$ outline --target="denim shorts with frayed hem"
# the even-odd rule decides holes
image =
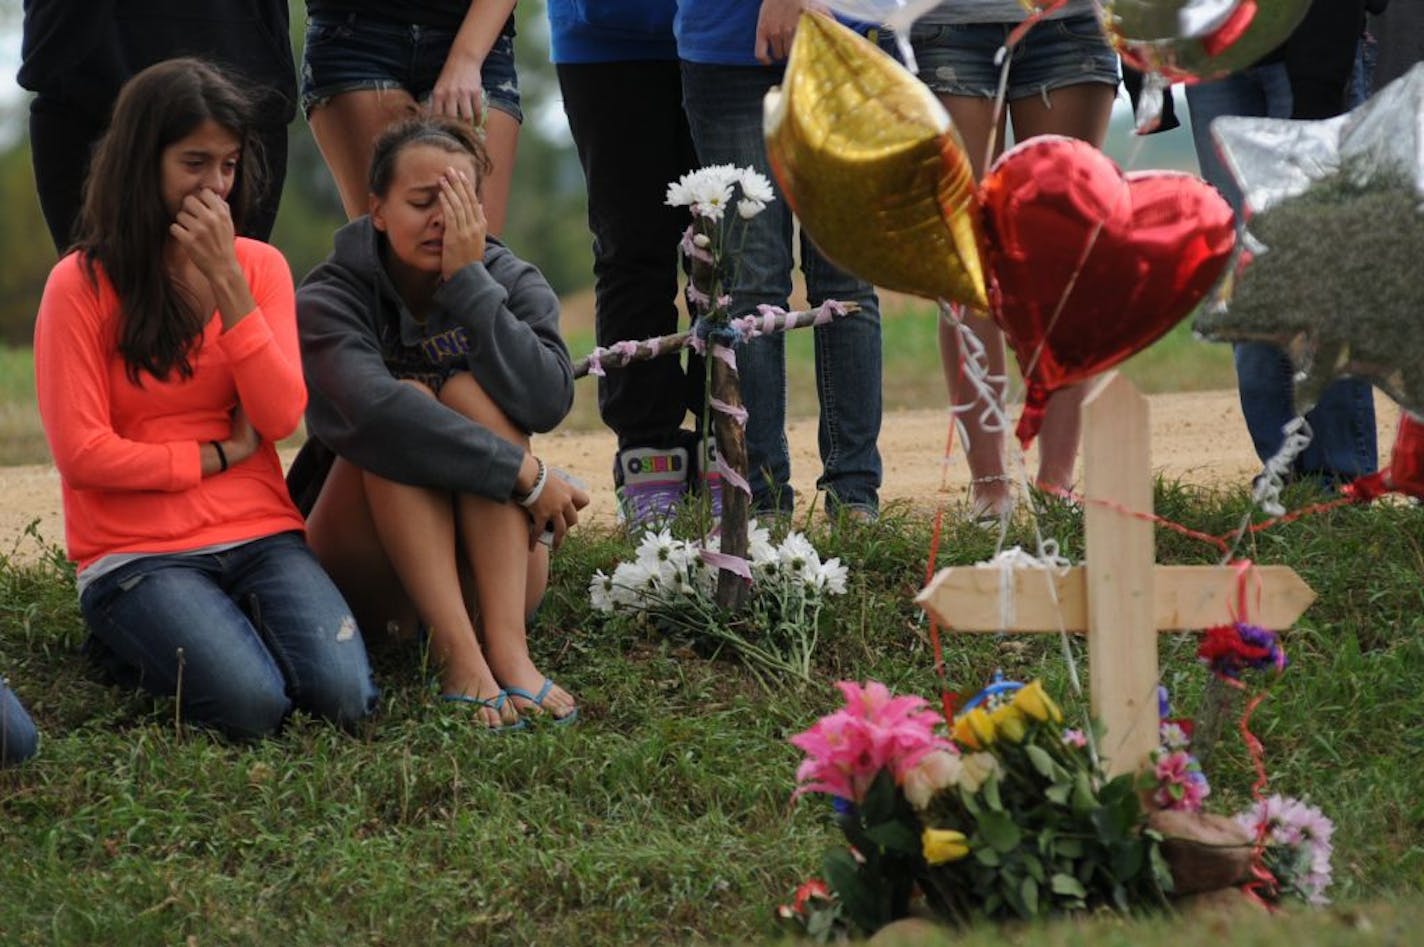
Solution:
[[[349,13],[341,16],[313,16],[308,21],[303,52],[301,100],[305,115],[337,94],[366,90],[404,90],[419,102],[430,96],[455,38],[456,31]],[[515,20],[512,14],[483,62],[481,77],[487,106],[507,113],[520,123],[524,119],[514,59]]]
[[[1012,51],[1007,88],[1008,101],[1043,95],[1059,88],[1086,83],[1117,84],[1120,78],[1118,61],[1095,16],[1085,15],[1043,21],[1033,27]],[[982,24],[914,25],[911,30],[911,44],[918,64],[919,76],[935,94],[991,98],[997,94],[1001,67],[995,63],[996,54],[1017,24],[1012,23],[986,23]]]

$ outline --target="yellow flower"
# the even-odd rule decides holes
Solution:
[[[938,865],[965,858],[970,852],[966,837],[963,833],[951,830],[928,828],[922,832],[922,849],[924,858],[929,865]]]
[[[995,725],[989,714],[981,708],[977,707],[956,718],[953,736],[954,742],[971,749],[979,749],[991,745],[995,739]]]
[[[996,733],[1008,741],[1016,744],[1022,742],[1026,733],[1027,726],[1023,713],[1016,707],[1011,704],[1007,704],[996,709],[989,715],[995,726]]]
[[[1035,681],[1017,690],[1011,704],[1028,716],[1040,722],[1050,721],[1054,723],[1061,723],[1063,719],[1061,710],[1045,691],[1040,681]]]

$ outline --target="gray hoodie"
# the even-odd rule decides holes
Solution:
[[[310,439],[290,470],[287,484],[305,514],[319,493],[334,454],[381,477],[402,483],[472,493],[500,501],[510,499],[524,450],[398,380],[394,372],[419,364],[469,371],[513,422],[529,432],[547,432],[566,416],[574,399],[571,359],[558,330],[558,300],[540,272],[491,238],[483,261],[466,266],[440,287],[424,326],[416,322],[387,275],[378,248],[380,237],[365,216],[336,232],[333,253],[306,277],[297,292],[297,312],[304,371],[310,395],[306,418]]]

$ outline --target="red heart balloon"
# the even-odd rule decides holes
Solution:
[[[1424,498],[1424,420],[1406,411],[1401,413],[1389,464],[1384,470],[1357,479],[1343,488],[1344,494],[1364,500],[1372,500],[1391,492],[1398,492],[1417,498]]]
[[[1026,447],[1039,430],[1048,398],[1056,390],[1087,379],[1150,345],[1196,307],[1222,274],[1235,243],[1234,217],[1228,204],[1210,185],[1186,173],[1154,171],[1124,175],[1114,162],[1086,142],[1059,136],[1041,136],[1024,142],[1003,155],[984,178],[980,193],[984,216],[985,260],[991,280],[991,311],[1017,356],[1027,389],[1025,408],[1016,432]]]

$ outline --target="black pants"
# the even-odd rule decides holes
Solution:
[[[82,204],[82,194],[92,151],[106,128],[107,120],[73,104],[40,94],[32,101],[30,112],[30,140],[36,184],[42,211],[57,250],[62,255],[71,244]],[[287,126],[272,125],[259,128],[259,136],[264,153],[265,189],[242,230],[243,235],[267,242],[274,226],[286,173],[287,155]]]
[[[564,106],[587,182],[589,227],[593,236],[596,308],[595,331],[599,346],[677,332],[678,240],[691,221],[687,208],[665,206],[667,184],[696,167],[696,157],[681,100],[680,66],[674,60],[557,65]],[[681,441],[678,432],[687,411],[701,413],[703,362],[689,354],[685,371],[678,356],[670,355],[612,370],[598,380],[600,417],[618,437],[619,447],[676,447]]]

